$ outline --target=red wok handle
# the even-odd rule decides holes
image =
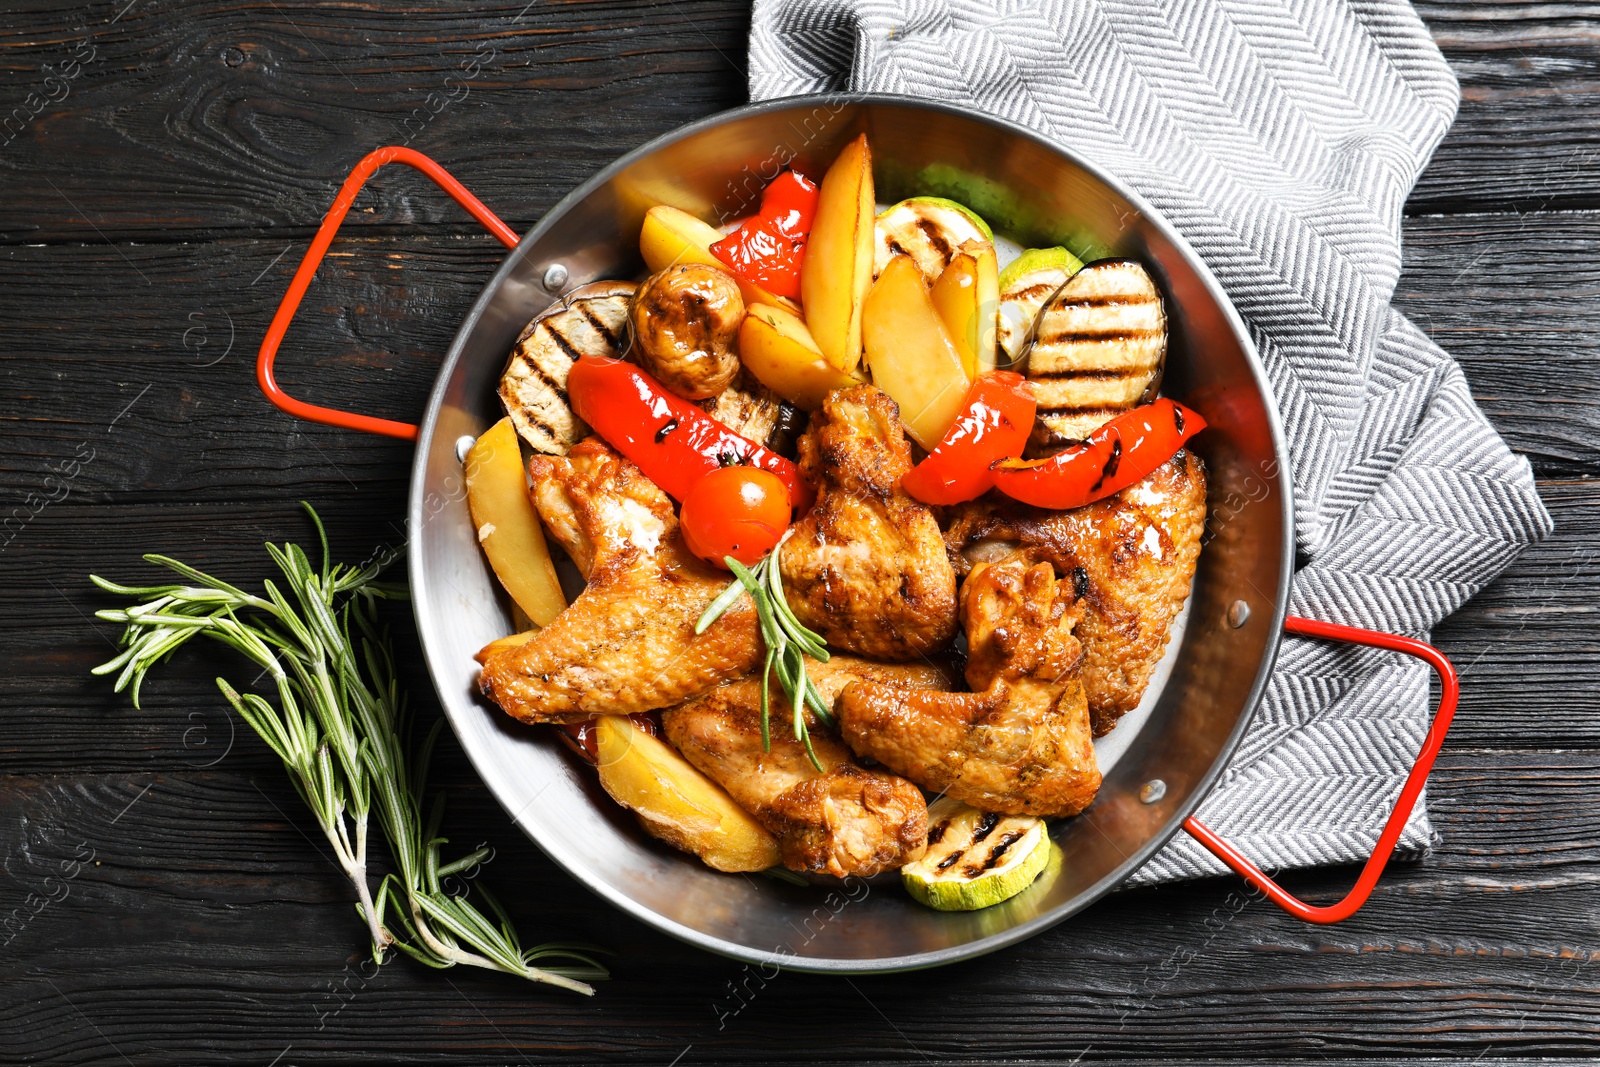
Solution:
[[[429,177],[508,248],[516,248],[518,235],[431,158],[405,146],[387,146],[372,151],[357,164],[342,186],[298,268],[262,342],[257,361],[257,381],[264,394],[281,410],[306,420],[413,441],[419,432],[416,425],[310,404],[291,397],[278,386],[274,376],[274,361],[280,344],[309,285],[361,187],[380,167],[391,162],[404,163]]]
[[[1436,647],[1411,638],[1289,615],[1285,620],[1286,632],[1400,652],[1424,660],[1439,674],[1442,696],[1427,735],[1382,832],[1354,887],[1340,902],[1325,906],[1308,905],[1286,891],[1240,852],[1193,816],[1184,820],[1183,828],[1206,848],[1290,914],[1309,922],[1329,924],[1347,919],[1366,903],[1393,851],[1435,761],[1457,707],[1460,683],[1453,664]]]

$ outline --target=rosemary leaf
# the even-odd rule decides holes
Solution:
[[[708,607],[697,622],[695,629],[696,636],[702,634],[746,591],[743,582],[736,580],[729,585]]]
[[[421,817],[431,750],[443,722],[436,722],[419,748],[411,742],[410,717],[395,675],[393,652],[376,619],[376,601],[406,596],[403,587],[376,581],[388,559],[357,568],[332,564],[322,520],[306,505],[322,551],[320,569],[298,545],[265,546],[282,579],[263,582],[265,597],[252,595],[178,561],[152,553],[144,558],[181,575],[190,585],[128,586],[90,575],[92,583],[108,593],[144,601],[127,608],[102,611],[97,616],[123,625],[118,656],[92,670],[97,675],[117,674],[114,690],[129,689],[135,708],[147,673],[197,635],[234,649],[271,678],[278,703],[216,680],[223,697],[282,761],[297,792],[311,810],[355,892],[378,963],[391,946],[430,967],[477,966],[589,994],[585,979],[605,978],[605,969],[580,947],[557,942],[523,950],[502,907],[480,884],[455,897],[440,890],[439,878],[468,869],[488,857],[484,848],[449,863],[440,857],[443,796],[436,798],[426,827]],[[376,898],[371,895],[366,853],[370,815],[375,809],[397,871],[379,880]],[[465,893],[475,891],[488,903],[498,926],[469,902]],[[532,961],[549,958],[557,964],[535,968]],[[742,587],[718,600],[735,601]]]
[[[769,683],[776,656],[776,649],[768,648],[761,678],[760,713],[760,722],[762,746],[764,752],[770,752],[771,745],[769,721]]]
[[[770,720],[769,677],[775,672],[792,708],[792,726],[795,738],[803,744],[813,765],[823,770],[809,736],[804,710],[809,705],[821,720],[832,725],[832,714],[806,672],[805,657],[825,662],[830,658],[822,637],[802,624],[788,605],[780,578],[782,541],[752,569],[730,556],[723,561],[736,577],[708,607],[696,624],[696,634],[702,633],[747,592],[757,612],[758,625],[767,653],[762,670],[761,721],[763,749],[770,752]]]

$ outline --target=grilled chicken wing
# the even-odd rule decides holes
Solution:
[[[962,587],[962,617],[971,651],[965,674],[972,693],[930,692],[865,680],[848,686],[838,702],[837,713],[845,740],[856,753],[870,757],[930,790],[944,792],[984,811],[1015,815],[1060,816],[1077,814],[1091,802],[1100,784],[1083,685],[1078,673],[1082,650],[1071,632],[1080,614],[1071,584],[1058,581],[1049,563],[1030,564],[1017,554],[1003,562],[976,566]]]
[[[894,401],[873,386],[859,386],[830,393],[799,443],[800,468],[819,489],[817,504],[796,526],[781,555],[782,575],[790,607],[804,624],[822,634],[829,646],[882,660],[905,660],[928,654],[949,642],[956,627],[955,576],[931,512],[900,489],[900,479],[910,468],[910,451]]]
[[[1068,512],[1047,512],[992,495],[949,510],[946,540],[958,571],[978,561],[1000,559],[1019,548],[1027,560],[1051,562],[1058,574],[1071,577],[1082,589],[1084,616],[1075,633],[1085,648],[1083,679],[1096,737],[1107,734],[1121,716],[1137,706],[1167,645],[1170,626],[1190,593],[1206,516],[1206,472],[1200,457],[1184,449],[1142,481],[1104,500]]]
[[[713,685],[751,671],[760,650],[755,610],[747,597],[739,600],[700,636],[693,632],[698,618],[727,584],[727,576],[692,556],[683,545],[670,499],[636,468],[596,437],[577,444],[567,457],[534,456],[529,462],[535,504],[551,533],[587,577],[588,585],[575,601],[524,644],[487,656],[479,678],[483,691],[511,715],[526,722],[575,722],[600,714],[627,714],[671,706]]]
[[[563,455],[590,431],[572,411],[565,391],[572,362],[584,354],[621,358],[626,349],[629,307],[636,288],[635,283],[610,281],[582,286],[533,319],[519,336],[499,386],[499,395],[520,437],[538,452]]]
[[[802,744],[794,739],[781,691],[772,693],[771,752],[763,751],[760,729],[760,680],[754,677],[721,686],[662,714],[666,736],[692,764],[721,785],[777,839],[785,866],[797,871],[864,877],[898,867],[921,855],[926,843],[926,808],[921,792],[903,778],[858,766],[848,751],[806,711],[814,751],[827,771],[817,772]],[[878,664],[837,655],[825,663],[807,660],[808,673],[826,701],[833,703],[847,684],[871,678],[910,691],[951,688],[955,678],[940,669],[924,666]]]

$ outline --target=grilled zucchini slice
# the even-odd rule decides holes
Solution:
[[[566,385],[571,364],[583,354],[621,358],[626,351],[630,301],[637,287],[633,282],[606,281],[589,284],[574,290],[568,297],[534,318],[519,336],[499,385],[499,395],[520,437],[537,452],[563,456],[590,431],[573,412],[567,400]]]
[[[1063,247],[1025,250],[1002,271],[999,278],[1000,294],[998,337],[1007,365],[1015,364],[1025,353],[1027,344],[1032,340],[1039,313],[1045,304],[1083,265],[1077,258]]]
[[[1101,260],[1084,267],[1052,296],[1039,315],[1035,338],[1029,351],[1027,373],[1039,402],[1034,447],[1053,447],[1081,440],[1119,413],[1133,407],[1156,388],[1167,350],[1166,319],[1159,290],[1143,266],[1131,260]]]
[[[987,223],[964,205],[944,198],[923,196],[904,200],[879,213],[875,221],[874,279],[895,254],[905,254],[912,258],[927,281],[931,283],[943,272],[962,245],[969,241],[993,242],[993,233]]]
[[[988,907],[1015,896],[1031,885],[1050,862],[1053,848],[1044,821],[1030,816],[1006,816],[982,812],[946,795],[928,806],[928,844],[923,856],[901,868],[902,881],[909,893],[920,902],[939,911],[969,911]]]

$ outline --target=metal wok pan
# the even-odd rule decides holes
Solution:
[[[993,951],[1059,922],[1122,883],[1182,827],[1288,910],[1310,921],[1336,922],[1362,906],[1395,844],[1454,713],[1456,679],[1447,659],[1421,642],[1287,616],[1293,522],[1284,443],[1270,389],[1245,327],[1210,272],[1178,233],[1141,197],[1083,159],[1017,126],[940,104],[886,96],[838,95],[786,99],[740,108],[682,128],[622,157],[569,195],[521,239],[432,160],[404,147],[375,150],[350,175],[301,264],[262,346],[257,378],[281,408],[304,418],[417,441],[409,504],[410,578],[418,631],[439,696],[459,740],[497,799],[535,842],[583,885],[632,916],[692,944],[750,962],[823,972],[876,972],[932,966]],[[1023,246],[1064,243],[1086,259],[1119,254],[1147,263],[1164,291],[1172,336],[1164,390],[1202,413],[1211,427],[1193,445],[1210,467],[1210,521],[1183,632],[1170,646],[1162,683],[1102,750],[1103,788],[1088,811],[1053,827],[1064,860],[1020,896],[980,912],[940,914],[912,902],[896,885],[854,880],[808,887],[719,873],[648,838],[547,731],[520,725],[478,696],[473,652],[513,627],[479,547],[462,492],[463,445],[502,416],[494,388],[518,332],[532,316],[578,284],[639,274],[638,235],[644,211],[661,202],[721,221],[751,212],[766,181],[793,162],[825,167],[843,143],[864,129],[870,137],[880,201],[931,192],[960,197]],[[1258,704],[1284,630],[1394,649],[1427,659],[1443,679],[1440,710],[1378,846],[1348,898],[1323,908],[1299,903],[1191,815],[1218,777]],[[418,426],[312,406],[285,395],[274,382],[273,359],[298,303],[362,183],[391,160],[424,171],[513,250],[461,323]]]

